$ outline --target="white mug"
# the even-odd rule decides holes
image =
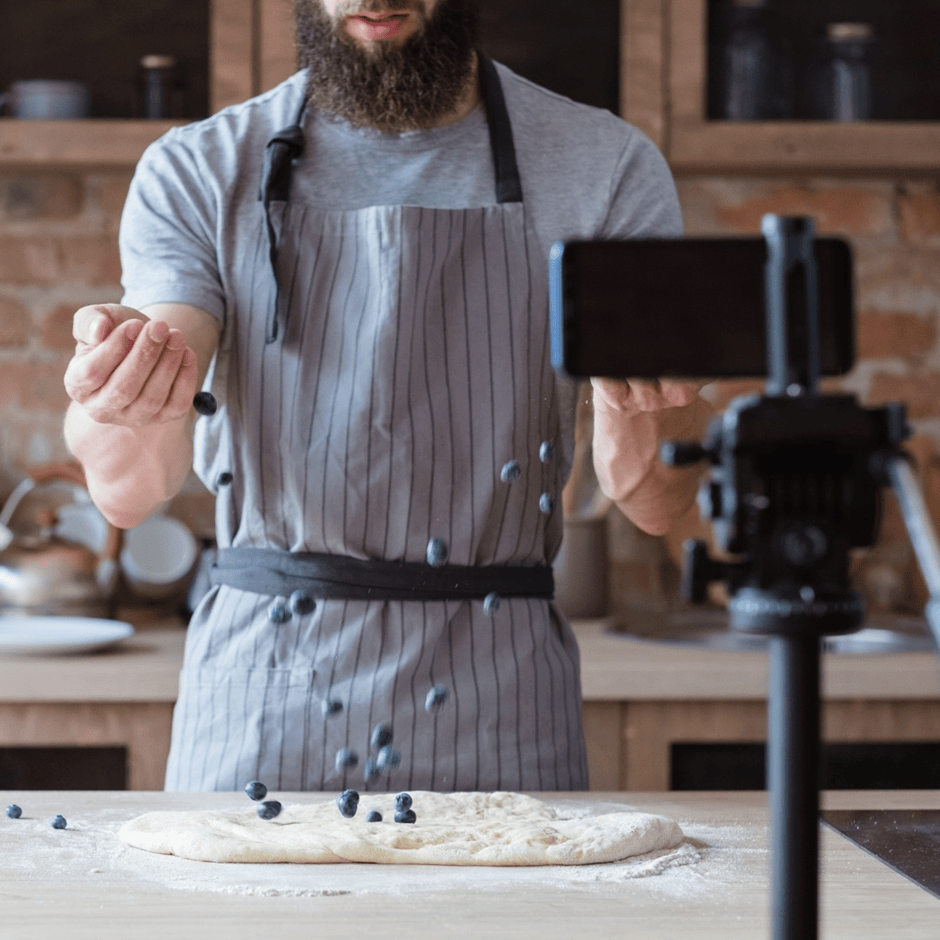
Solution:
[[[190,529],[182,522],[174,517],[163,515],[155,515],[139,525],[126,531],[119,560],[122,573],[129,588],[138,596],[152,599],[167,598],[187,587],[198,557],[198,544]]]
[[[46,120],[78,119],[88,117],[90,112],[90,94],[87,85],[79,82],[57,80],[32,79],[15,81],[6,93],[0,96],[0,109],[13,117],[23,119]]]

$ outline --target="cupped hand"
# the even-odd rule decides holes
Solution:
[[[101,304],[82,307],[73,317],[73,336],[76,341],[76,351],[66,370],[64,382],[68,394],[95,422],[135,428],[164,423],[185,416],[191,408],[197,382],[197,361],[195,353],[187,346],[182,332],[161,321],[151,320],[135,309],[117,304]]]
[[[602,408],[608,411],[629,414],[658,411],[669,408],[687,406],[695,400],[704,385],[705,381],[670,379],[648,380],[631,379],[623,380],[596,377],[591,379],[594,392],[595,409]]]

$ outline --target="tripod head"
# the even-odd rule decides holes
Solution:
[[[861,596],[849,586],[849,549],[871,545],[876,537],[885,480],[883,466],[909,434],[901,405],[863,410],[850,395],[820,396],[820,343],[814,225],[810,219],[766,216],[762,225],[768,248],[765,268],[768,381],[765,394],[739,397],[711,425],[704,443],[664,445],[663,460],[677,466],[707,458],[712,472],[700,490],[699,505],[703,518],[711,521],[719,548],[741,558],[733,562],[712,561],[701,541],[687,544],[681,591],[687,600],[703,602],[709,581],[726,580],[730,588],[729,618],[734,629],[761,634],[834,634],[854,632],[862,623],[864,608]]]

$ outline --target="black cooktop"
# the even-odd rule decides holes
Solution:
[[[821,820],[898,872],[916,883],[940,899],[940,810],[850,810],[846,811],[826,810],[821,813]]]

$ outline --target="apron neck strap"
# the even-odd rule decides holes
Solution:
[[[487,56],[477,52],[482,95],[485,105],[490,134],[490,140],[493,153],[496,184],[496,196],[498,204],[523,202],[521,182],[518,168],[511,124],[500,79],[495,65]]]

